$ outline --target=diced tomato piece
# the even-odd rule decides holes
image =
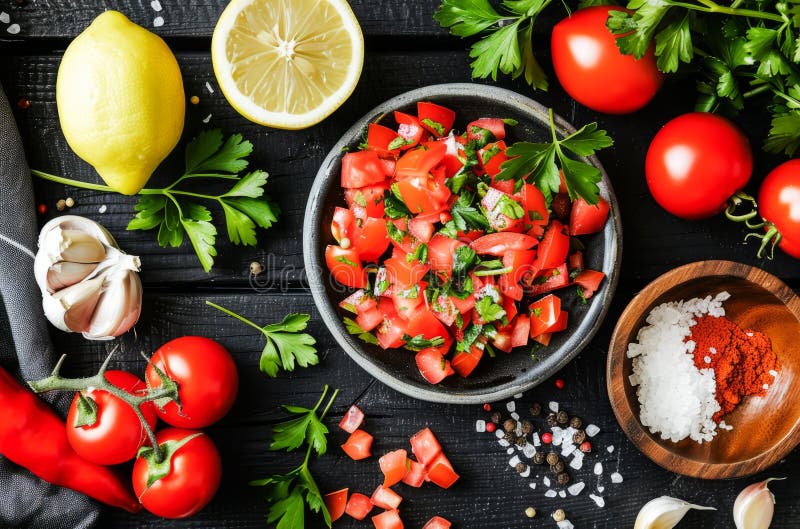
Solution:
[[[598,289],[605,276],[603,272],[591,270],[584,270],[575,277],[573,283],[581,287],[584,299],[589,299]]]
[[[408,334],[413,337],[420,335],[424,338],[429,340],[438,337],[444,338],[446,340],[450,338],[448,331],[434,314],[428,310],[423,308],[409,318]]]
[[[552,337],[552,333],[544,333],[532,338],[533,340],[537,342],[543,346],[548,346],[550,342]]]
[[[432,384],[438,384],[446,377],[454,374],[450,361],[445,359],[442,348],[438,347],[428,347],[418,352],[415,356],[415,361],[420,373],[425,380]]]
[[[434,516],[424,525],[422,529],[450,529],[452,524],[447,520],[439,516]]]
[[[560,332],[566,330],[568,323],[568,312],[563,310],[559,312],[559,316],[556,322],[547,332],[551,334],[556,332]]]
[[[473,130],[473,127],[488,130],[492,135],[495,140],[502,140],[505,136],[505,124],[501,118],[481,118],[468,124],[466,129],[469,140],[479,140],[483,138],[482,131]]]
[[[351,238],[354,234],[353,230],[356,224],[355,217],[350,209],[339,207],[335,207],[331,227],[331,233],[338,243],[345,238]]]
[[[390,487],[402,481],[409,470],[409,465],[407,464],[408,456],[407,451],[403,449],[399,449],[386,454],[379,459],[379,465],[384,476],[384,480],[383,487]]]
[[[455,296],[450,296],[451,301],[462,315],[467,313],[474,308],[476,302],[474,294],[470,294],[470,295],[463,299],[461,299]]]
[[[569,230],[571,235],[575,236],[595,233],[602,230],[608,217],[610,209],[610,204],[604,198],[599,198],[598,204],[594,205],[589,205],[583,198],[579,198],[573,202],[570,217],[570,225]]]
[[[351,434],[361,426],[365,417],[364,413],[355,405],[352,405],[344,415],[339,425],[341,429]]]
[[[417,312],[417,309],[424,303],[422,290],[416,296],[407,296],[411,289],[394,292],[390,297],[394,303],[396,312],[400,317],[408,320],[414,316]]]
[[[492,177],[497,176],[500,172],[500,165],[508,159],[505,153],[506,145],[504,141],[499,141],[494,143],[490,143],[478,150],[478,159],[482,168],[484,169],[485,173]],[[513,180],[502,181],[501,186],[507,186],[506,182],[510,182],[510,193],[513,193],[514,184]],[[508,192],[505,188],[503,192]]]
[[[408,227],[411,234],[423,243],[428,243],[432,238],[434,230],[434,223],[424,218],[418,218],[424,216],[420,215],[418,217],[410,219],[408,223]]]
[[[570,272],[577,271],[583,271],[584,267],[584,263],[583,252],[577,251],[570,254],[568,258],[568,267]]]
[[[324,502],[332,522],[336,521],[341,518],[345,511],[347,503],[349,489],[346,488],[324,495]]]
[[[379,309],[384,315],[384,323],[378,328],[377,337],[380,346],[385,349],[400,347],[404,343],[403,337],[407,332],[408,321],[404,318],[398,315],[394,307],[393,301],[386,298],[382,298],[379,304]]]
[[[397,132],[390,128],[376,123],[371,123],[368,125],[367,142],[368,149],[375,151],[379,156],[383,157],[396,156],[399,152],[399,148],[389,149],[389,144],[399,136]]]
[[[494,347],[506,353],[510,353],[512,349],[512,338],[510,332],[502,332],[498,330],[492,340]]]
[[[410,486],[417,488],[421,487],[426,480],[427,472],[424,465],[412,459],[408,459],[407,464],[409,465],[409,469],[402,482]]]
[[[393,490],[383,485],[379,485],[371,497],[371,502],[376,506],[383,509],[389,510],[398,508],[403,498]]]
[[[484,255],[492,255],[502,257],[509,251],[525,251],[535,246],[538,242],[535,238],[525,234],[510,232],[488,234],[483,236],[470,243],[470,247],[479,254]]]
[[[404,529],[404,526],[397,510],[389,510],[372,517],[372,519],[375,529]]]
[[[399,194],[406,206],[412,214],[438,212],[442,209],[444,202],[436,200],[435,196],[444,192],[441,188],[444,184],[439,184],[433,177],[427,176],[413,176],[400,180],[396,183]]]
[[[385,192],[390,188],[387,182],[381,183],[356,189],[345,189],[344,192],[346,202],[351,209],[355,210],[355,206],[363,207],[366,216],[374,218],[382,218],[385,210],[384,205]]]
[[[406,142],[399,148],[402,150],[407,150],[418,145],[424,133],[424,129],[416,117],[396,110],[394,113],[395,120],[398,124],[398,135]]]
[[[552,294],[534,302],[530,306],[530,334],[531,338],[535,338],[541,334],[549,332],[552,327],[557,323],[560,316],[561,308],[561,300],[556,296]]]
[[[565,232],[565,227],[558,221],[554,220],[546,231],[542,240],[537,250],[537,257],[534,266],[537,270],[556,268],[565,262],[569,251],[570,244],[569,237]]]
[[[381,158],[381,162],[384,167],[386,176],[393,179],[396,173],[396,160],[393,158]]]
[[[373,440],[373,435],[357,428],[349,437],[345,444],[341,446],[342,450],[352,459],[357,461],[371,457],[371,447]]]
[[[428,244],[428,259],[432,269],[438,271],[443,271],[449,273],[452,269],[453,261],[453,257],[457,248],[465,245],[464,243],[455,239],[439,234],[435,234]]]
[[[566,262],[557,268],[544,271],[541,275],[535,278],[527,291],[529,295],[541,295],[566,286],[569,284],[569,275]]]
[[[383,314],[376,308],[372,308],[372,309],[360,311],[355,320],[359,327],[365,331],[371,331],[383,322]]]
[[[374,507],[369,497],[363,494],[357,493],[353,493],[348,501],[344,512],[356,520],[362,520],[371,512]]]
[[[530,317],[524,314],[519,314],[515,319],[511,337],[511,343],[512,347],[521,347],[527,345],[530,334]]]
[[[391,284],[400,287],[401,289],[410,288],[418,284],[431,267],[427,264],[423,265],[419,261],[415,260],[409,263],[405,258],[393,257],[384,261],[384,265],[387,271],[387,277]]]
[[[385,252],[389,245],[390,241],[387,232],[386,223],[382,219],[374,218],[368,218],[363,221],[360,229],[357,228],[355,238],[351,240],[352,247],[357,251],[359,256],[362,261],[371,262],[376,260]]]
[[[525,214],[523,208],[519,205],[519,217],[512,217],[505,213],[516,204],[518,205],[518,199],[512,195],[503,192],[493,187],[489,187],[485,195],[481,200],[482,205],[486,211],[486,216],[491,228],[497,231],[518,231],[523,225]]]
[[[457,140],[455,136],[451,135],[444,138],[437,140],[437,142],[442,143],[446,146],[446,151],[441,163],[445,170],[446,177],[450,178],[463,168],[463,163],[462,159],[463,155],[463,150],[462,146]]]
[[[442,448],[438,440],[430,428],[426,428],[413,435],[410,439],[410,443],[412,448],[412,452],[420,463],[427,466],[437,458],[442,452]]]
[[[533,264],[536,254],[534,250],[508,250],[502,257],[503,266],[512,268],[512,271],[508,274],[511,281],[515,284],[520,282],[525,275],[533,271]],[[504,235],[511,235],[509,232]]]
[[[417,112],[418,118],[422,126],[437,137],[446,136],[452,127],[456,117],[456,113],[450,109],[431,102],[417,102]],[[433,123],[425,123],[426,119]]]
[[[351,294],[346,298],[339,303],[339,307],[355,314],[357,313],[357,309],[365,295],[365,291],[362,289],[356,291]]]
[[[507,297],[518,301],[522,299],[524,293],[520,284],[512,282],[508,273],[500,276],[498,282],[498,286],[503,297]]]
[[[441,295],[431,304],[430,309],[437,318],[445,325],[449,327],[454,323],[459,312],[455,305],[450,297],[443,295]]]
[[[411,177],[427,177],[433,168],[439,165],[442,161],[446,153],[447,147],[443,142],[428,142],[421,147],[407,152],[399,158],[396,167],[396,175],[397,179],[403,179]]]
[[[459,475],[454,470],[452,465],[444,454],[440,453],[429,466],[428,473],[428,477],[429,481],[445,489],[449,488],[459,479]]]
[[[342,285],[354,288],[364,288],[367,283],[367,277],[357,252],[353,249],[344,249],[339,246],[333,245],[327,245],[325,253],[326,263],[334,279]]]
[[[519,193],[523,207],[526,211],[525,223],[534,226],[546,226],[549,222],[549,210],[547,206],[546,200],[543,194],[536,186],[529,184],[524,184]]]
[[[341,178],[342,187],[347,189],[360,188],[370,185],[377,184],[384,181],[385,177],[385,171],[377,155],[374,151],[366,150],[346,153],[342,159]]]
[[[473,344],[469,352],[456,352],[452,359],[451,363],[454,370],[458,375],[464,378],[468,377],[472,373],[479,363],[483,355],[483,350]]]

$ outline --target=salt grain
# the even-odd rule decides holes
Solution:
[[[503,439],[499,439],[498,442],[498,443],[500,446],[505,448],[510,446],[510,444],[507,440]]]
[[[614,445],[609,445],[607,448],[608,453],[613,453],[615,448]]]
[[[615,472],[611,474],[611,482],[616,484],[621,483],[623,482],[623,478],[622,475],[617,472]]]
[[[104,204],[99,207],[98,212],[101,214],[105,213],[107,210],[107,206]]]
[[[769,388],[769,385],[765,383],[765,384],[762,385],[762,387],[765,391],[766,390]]]
[[[516,399],[520,399],[524,396],[523,395],[522,393],[518,393],[513,396],[515,400]]]
[[[515,452],[515,448],[513,447],[509,447],[507,450],[507,454],[510,455],[514,453]]]
[[[208,81],[207,83],[206,81],[205,86],[206,88],[210,95],[214,93],[214,90]]]
[[[578,482],[568,487],[567,490],[572,496],[575,496],[579,494],[585,487],[585,483],[583,482]]]
[[[774,370],[770,370],[769,373],[773,378],[777,377],[778,376],[778,372]]]
[[[20,29],[20,25],[15,23],[8,26],[7,31],[10,34],[14,35],[19,33],[21,28]]]
[[[534,432],[532,435],[532,439],[534,447],[538,447],[541,446],[541,441],[538,433]]]
[[[601,462],[597,462],[594,467],[593,471],[595,475],[601,475],[603,472],[603,467]]]
[[[551,483],[550,479],[546,476],[545,476],[542,481],[544,486],[548,487],[552,484]]]
[[[486,430],[486,422],[483,420],[477,420],[476,423],[476,432],[480,433],[484,433]]]
[[[530,484],[529,482],[529,486],[530,488],[535,490],[536,488],[536,484],[535,482],[531,482]]]
[[[544,495],[545,497],[549,498],[553,498],[557,496],[557,492],[555,490],[549,489],[551,490],[546,491]]]
[[[550,402],[549,402],[548,406],[551,411],[555,413],[558,413],[559,409],[559,405],[558,402],[552,401]]]
[[[574,529],[575,527],[569,520],[565,519],[565,520],[558,522],[557,523],[558,528],[561,529]]]
[[[593,437],[596,435],[600,432],[600,428],[597,426],[593,424],[589,424],[585,429],[586,436]]]
[[[524,456],[530,459],[534,456],[536,452],[536,448],[530,443],[526,443],[522,448],[522,452]]]
[[[8,13],[4,12],[0,12],[0,22],[4,23],[9,23],[10,21],[10,16]]]
[[[583,464],[584,453],[580,451],[574,452],[574,456],[569,466],[575,470],[579,470],[582,468]]]
[[[163,17],[159,16],[157,16],[153,21],[153,26],[156,27],[160,27],[164,25],[164,21]]]
[[[203,123],[208,124],[210,121],[212,117],[212,114],[210,114],[207,116],[202,121]]]
[[[712,354],[717,354],[717,349],[714,347],[709,347],[709,352]]]
[[[516,467],[521,461],[519,457],[517,456],[513,456],[509,461],[509,465],[512,467]]]
[[[564,498],[566,498],[566,492],[563,490],[562,490],[558,492],[559,497]]]
[[[496,431],[495,429],[495,434],[498,439],[503,439],[505,435],[504,431],[501,429],[497,429]]]
[[[605,506],[605,503],[604,498],[601,497],[590,493],[589,497],[594,501],[597,506],[601,508]]]
[[[710,364],[711,362],[711,358],[709,356],[705,356],[704,358],[704,362],[707,364]]]
[[[510,412],[515,412],[516,406],[516,405],[515,401],[509,401],[506,405],[507,410]]]
[[[605,489],[604,486],[597,485],[597,491],[600,493],[604,492]]]
[[[520,477],[525,478],[529,477],[531,473],[531,467],[529,466],[527,466],[525,470],[521,473],[520,474],[519,473]]]
[[[159,0],[152,0],[150,4],[152,9],[157,12],[159,12],[162,10],[162,6]]]
[[[518,413],[514,412],[513,411],[510,415],[515,421],[519,421],[520,417]]]

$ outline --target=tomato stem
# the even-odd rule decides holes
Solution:
[[[764,221],[756,223],[750,221],[758,216],[758,206],[756,200],[748,194],[742,191],[738,191],[729,198],[727,206],[725,210],[725,216],[730,220],[734,222],[744,223],[749,229],[759,229],[766,225]],[[744,203],[750,210],[743,214],[736,214],[736,210]]]
[[[770,248],[770,252],[767,258],[771,261],[774,257],[774,251],[776,246],[780,243],[782,236],[776,226],[771,223],[764,223],[768,226],[767,230],[764,234],[756,233],[748,233],[745,237],[745,241],[751,238],[756,238],[761,240],[761,244],[757,253],[757,258],[763,258],[764,251],[769,244]]]

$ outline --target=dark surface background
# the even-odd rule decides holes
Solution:
[[[430,486],[415,491],[402,486],[405,527],[418,528],[435,513],[451,519],[458,528],[518,528],[555,526],[547,516],[554,508],[564,508],[577,528],[631,528],[638,509],[647,501],[664,493],[718,508],[718,512],[690,513],[682,526],[700,529],[732,527],[731,506],[738,491],[752,481],[770,476],[793,476],[800,467],[797,450],[764,475],[728,482],[703,482],[665,472],[638,453],[619,430],[606,396],[604,371],[607,342],[620,310],[643,285],[674,266],[702,259],[728,259],[759,265],[800,289],[800,263],[781,254],[773,261],[756,261],[754,247],[741,244],[742,230],[718,217],[704,222],[684,222],[663,212],[648,195],[642,169],[647,143],[666,120],[692,108],[694,95],[690,81],[671,77],[651,105],[636,114],[618,117],[599,115],[573,102],[558,86],[549,64],[547,32],[565,12],[555,3],[539,23],[535,45],[539,59],[551,75],[551,91],[536,94],[526,85],[503,79],[497,83],[537,99],[578,126],[595,120],[613,136],[617,144],[600,155],[619,198],[625,233],[621,280],[612,309],[593,343],[559,375],[567,383],[561,392],[549,381],[524,396],[521,403],[553,400],[603,429],[594,444],[602,448],[612,443],[617,450],[592,455],[577,476],[594,485],[590,461],[604,461],[605,509],[596,508],[586,490],[577,497],[546,499],[541,483],[534,492],[508,465],[508,457],[491,435],[476,434],[474,422],[485,415],[478,406],[448,406],[419,402],[395,392],[372,379],[344,355],[318,319],[310,295],[304,290],[301,229],[307,195],[319,164],[340,135],[371,107],[401,92],[424,85],[470,80],[466,43],[448,36],[432,19],[438,0],[351,2],[366,37],[366,57],[360,83],[350,100],[320,125],[292,133],[253,125],[231,110],[216,86],[208,51],[211,33],[225,0],[166,2],[158,14],[147,1],[54,0],[0,1],[0,6],[22,30],[14,37],[0,23],[0,79],[13,103],[24,97],[32,102],[28,110],[14,109],[33,168],[96,182],[96,173],[70,151],[60,130],[55,103],[55,81],[60,57],[66,45],[104,9],[114,8],[164,37],[176,53],[184,75],[187,98],[198,94],[200,105],[188,105],[184,142],[205,127],[221,127],[226,134],[240,132],[255,145],[251,166],[267,169],[272,176],[266,190],[284,210],[278,226],[260,234],[258,248],[229,247],[223,235],[218,240],[219,255],[211,274],[204,274],[188,244],[179,249],[159,249],[153,233],[124,231],[136,199],[35,182],[37,200],[51,207],[43,222],[52,217],[57,199],[72,196],[78,204],[70,211],[104,223],[125,250],[143,258],[144,312],[135,332],[121,339],[124,352],[114,364],[141,374],[144,367],[138,352],[150,352],[167,340],[190,333],[215,337],[231,350],[240,368],[241,391],[231,414],[208,431],[223,453],[225,471],[219,495],[201,514],[189,520],[172,521],[105,511],[104,527],[194,527],[237,528],[265,526],[266,507],[258,491],[246,482],[287,468],[302,457],[268,452],[270,425],[282,419],[279,403],[312,404],[326,382],[342,389],[329,420],[332,451],[312,466],[323,491],[345,487],[369,494],[380,481],[376,459],[353,463],[336,447],[346,436],[334,426],[349,404],[356,402],[368,415],[367,429],[376,435],[375,454],[406,446],[408,437],[427,424],[437,433],[462,479],[447,492]],[[310,312],[322,365],[270,380],[256,368],[263,339],[249,328],[203,305],[208,298],[262,323],[277,321],[288,311]],[[91,342],[52,330],[58,350],[69,354],[67,369],[76,375],[95,371],[111,344]],[[772,484],[778,501],[773,528],[800,528],[800,485],[792,479]],[[754,145],[756,168],[750,191],[755,192],[764,173],[781,161],[758,150],[767,125],[756,110],[738,119]],[[152,183],[167,181],[180,169],[182,146],[161,167]],[[268,268],[256,286],[249,280],[249,262],[258,260]],[[610,486],[608,475],[618,468],[625,482]],[[522,513],[527,506],[536,506],[540,516],[530,521]],[[372,527],[344,518],[337,527]],[[156,15],[165,18],[163,27],[152,28]],[[314,518],[306,527],[324,526]],[[210,126],[201,123],[210,114]]]

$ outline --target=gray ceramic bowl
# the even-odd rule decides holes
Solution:
[[[330,228],[334,207],[346,205],[339,185],[341,160],[347,149],[354,150],[360,142],[365,127],[395,110],[415,113],[417,101],[433,101],[457,111],[455,129],[462,130],[469,121],[482,117],[515,118],[520,124],[508,129],[510,141],[546,141],[550,136],[548,109],[530,99],[508,90],[479,84],[444,84],[425,87],[404,93],[378,106],[351,127],[332,149],[319,169],[307,203],[303,235],[305,268],[314,300],[327,327],[347,354],[369,373],[385,384],[407,395],[427,401],[469,404],[497,401],[532,388],[562,368],[586,346],[598,329],[607,311],[618,280],[618,268],[621,256],[621,221],[614,193],[607,175],[595,156],[587,160],[603,172],[600,192],[612,205],[610,219],[603,231],[587,238],[586,267],[604,271],[607,277],[597,294],[586,305],[581,304],[574,289],[564,290],[563,305],[571,313],[568,331],[556,334],[548,347],[537,351],[537,360],[532,359],[529,348],[520,348],[507,355],[500,352],[494,359],[486,356],[468,379],[450,376],[438,385],[430,385],[420,376],[414,361],[414,354],[404,350],[386,350],[367,344],[348,334],[341,317],[349,315],[337,307],[346,294],[330,277],[325,266],[324,253],[326,245],[334,243]],[[574,131],[573,126],[556,116],[556,125],[560,135]]]

